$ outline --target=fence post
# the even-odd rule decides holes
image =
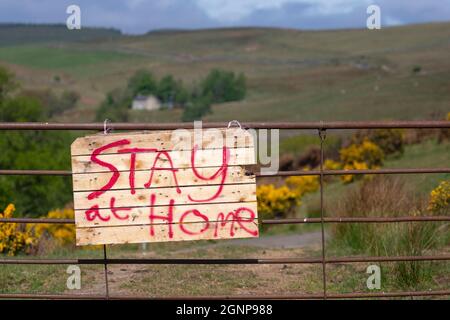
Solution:
[[[326,268],[325,240],[324,219],[324,211],[323,194],[324,174],[323,170],[324,154],[324,143],[326,136],[326,130],[322,128],[318,130],[320,141],[320,211],[321,217],[320,216],[321,227],[321,234],[322,256],[323,290],[323,297],[326,301],[327,297],[327,289]]]

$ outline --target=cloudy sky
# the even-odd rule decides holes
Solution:
[[[82,26],[101,26],[118,28],[127,33],[144,33],[150,30],[170,28],[199,28],[245,26],[265,26],[310,29],[365,27],[367,16],[366,9],[371,4],[377,4],[381,9],[382,27],[396,25],[437,21],[450,21],[450,0],[94,0],[0,0],[0,22],[55,23],[65,23],[67,18],[66,9],[68,5],[75,4],[80,5],[82,17]]]

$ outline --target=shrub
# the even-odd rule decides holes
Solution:
[[[338,170],[342,169],[342,164],[337,161],[335,161],[331,159],[326,159],[324,162],[323,168],[326,170]]]
[[[402,129],[377,129],[373,130],[369,136],[369,140],[379,146],[383,151],[385,155],[397,154],[401,154],[404,152],[403,133]]]
[[[400,129],[375,129],[373,130],[360,130],[355,133],[352,137],[352,143],[356,144],[360,144],[364,142],[364,140],[368,140],[372,142],[381,148],[385,155],[389,155],[394,154],[399,155],[404,152],[404,132]]]
[[[265,185],[261,185],[257,187],[258,211],[259,214],[262,219],[270,219],[280,217],[284,217],[289,216],[297,205],[300,205],[300,201],[299,196],[295,191],[293,191],[286,186],[284,186],[277,188],[272,184]]]
[[[295,169],[295,168],[294,164],[295,160],[292,154],[283,154],[280,156],[279,167],[280,171],[290,171]]]
[[[57,111],[58,112],[60,113],[70,109],[74,108],[81,97],[79,93],[76,91],[70,90],[66,90],[61,94],[60,101],[61,104]]]
[[[187,102],[189,98],[189,94],[187,90],[183,88],[183,85],[181,81],[176,81],[172,75],[167,75],[162,78],[158,84],[157,92],[157,96],[160,101],[165,104],[169,104],[170,103],[177,106],[184,106]]]
[[[207,115],[207,114],[211,113],[211,101],[210,97],[206,96],[207,97],[197,97],[195,98],[184,107],[184,110],[182,116],[182,121],[186,122],[198,120],[201,120],[203,116]]]
[[[11,73],[5,68],[1,66],[0,67],[0,104],[2,100],[3,100],[12,92],[17,88],[17,84],[14,79],[14,75]]]
[[[429,210],[434,213],[450,213],[450,180],[446,181],[442,181],[435,189],[431,191],[430,196],[428,207],[428,211]]]
[[[382,164],[384,158],[384,154],[380,147],[375,144],[367,139],[366,139],[360,144],[353,144],[347,147],[340,150],[340,159],[343,164],[350,164],[354,162],[365,162],[368,167],[378,166]]]
[[[304,167],[308,167],[311,169],[316,167],[320,165],[321,152],[319,147],[315,146],[310,146],[309,149],[300,156],[297,163],[297,167],[303,168]]]
[[[28,231],[18,224],[14,223],[0,223],[0,253],[5,253],[10,256],[13,256],[20,252],[27,252],[33,245],[36,241],[31,232]],[[12,218],[15,207],[13,204],[9,204],[6,208],[3,213],[0,213],[0,218]]]
[[[317,191],[319,188],[319,176],[313,175],[309,175],[311,176],[291,176],[286,179],[286,183],[288,187],[292,190],[300,197],[304,196],[307,193],[311,193]]]
[[[75,91],[69,90],[64,91],[60,96],[57,96],[52,90],[48,89],[37,89],[33,90],[26,90],[22,91],[21,95],[23,96],[32,98],[38,100],[42,105],[44,110],[47,117],[52,117],[56,115],[59,115],[70,109],[74,108],[80,98],[80,94]]]
[[[127,90],[131,96],[135,96],[139,94],[144,95],[148,95],[157,93],[157,87],[158,85],[156,80],[151,72],[146,70],[137,70],[133,75],[128,81]]]
[[[341,160],[344,170],[355,170],[374,169],[379,167],[383,162],[384,154],[380,147],[375,144],[367,139],[364,139],[361,144],[352,144],[346,148],[340,149],[340,156]],[[341,179],[345,182],[352,182],[354,179],[353,175],[344,175]]]
[[[422,68],[420,65],[415,65],[414,67],[413,65],[412,72],[412,73],[417,74],[421,72]]]
[[[68,132],[22,131],[24,132],[9,131],[1,133],[0,144],[1,153],[0,162],[0,168],[28,169],[32,168],[59,169],[66,169],[70,162],[70,143],[71,137]],[[35,176],[15,176],[8,177],[0,176],[0,207],[4,207],[11,202],[15,204],[21,214],[36,214],[65,204],[72,196],[71,192],[67,187],[67,181],[65,177]],[[0,67],[0,121],[9,122],[40,122],[46,119],[43,107],[38,100],[22,95],[10,95],[13,79],[5,77]]]
[[[365,170],[369,169],[368,165],[364,162],[354,161],[352,162],[344,165],[343,169],[346,170]],[[341,180],[345,183],[350,183],[354,181],[355,179],[355,175],[341,175]]]
[[[59,245],[69,245],[75,243],[75,226],[68,224],[39,224],[34,227],[36,237],[42,239],[42,237],[50,238],[55,240]],[[47,214],[46,218],[55,219],[74,219],[74,211],[71,209],[64,209],[62,210],[57,210],[51,211]]]
[[[234,101],[238,101],[244,99],[246,92],[246,81],[245,77],[242,73],[236,76],[234,72],[230,72],[218,69],[212,69],[208,75],[201,83],[201,96],[211,96],[212,100],[212,103],[218,103]]]
[[[104,121],[106,118],[114,122],[128,121],[128,110],[132,100],[132,96],[120,89],[114,89],[107,93],[106,97],[102,103],[97,111],[96,116],[96,121]]]

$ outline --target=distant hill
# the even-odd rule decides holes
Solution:
[[[0,23],[0,46],[39,43],[62,42],[87,41],[102,39],[110,39],[119,37],[122,35],[120,30],[115,29],[105,28],[94,28],[90,27],[79,30],[71,30],[69,33],[66,26],[62,24],[4,24]]]
[[[16,74],[18,81],[26,88],[50,88],[57,90],[73,89],[80,93],[81,99],[77,108],[62,116],[59,121],[93,121],[97,108],[109,90],[125,86],[128,78],[138,69],[149,69],[158,79],[169,73],[191,88],[214,67],[243,73],[247,76],[248,94],[243,101],[213,105],[213,112],[204,118],[209,121],[229,121],[235,119],[243,121],[377,120],[394,119],[399,120],[441,118],[450,110],[450,22],[384,28],[377,30],[362,29],[310,31],[270,28],[239,28],[196,30],[161,30],[137,36],[121,35],[118,30],[85,28],[80,31],[69,31],[63,26],[0,26],[0,65],[4,65]],[[136,121],[165,122],[181,121],[181,110],[163,110],[138,113],[131,119]]]

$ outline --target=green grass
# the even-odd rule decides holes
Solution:
[[[419,144],[407,146],[404,155],[400,158],[388,159],[385,163],[384,167],[389,168],[444,168],[449,166],[450,162],[450,144],[449,142],[438,144],[435,139],[431,139]],[[437,174],[423,174],[405,175],[402,177],[410,186],[415,186],[418,193],[427,194],[438,185],[440,181],[450,179],[450,174],[446,173],[439,173]]]
[[[322,293],[322,265],[289,264],[274,264],[270,265],[199,265],[193,266],[171,265],[109,265],[109,288],[111,294],[160,296],[193,295],[244,295],[253,294],[257,295]],[[82,290],[66,290],[67,266],[25,266],[3,265],[0,268],[0,293],[93,294],[101,294],[105,293],[103,266],[95,266],[81,265],[82,277]],[[154,250],[161,244],[149,245],[147,251],[143,251],[137,246],[114,246],[109,249],[109,257],[114,258],[124,257],[167,258],[285,258],[320,257],[320,250],[315,248],[305,249],[275,249],[239,246],[221,246],[217,247],[199,246],[187,246],[183,243],[172,243],[169,250]],[[328,292],[336,293],[363,292],[374,292],[367,289],[366,284],[367,277],[366,270],[368,264],[367,263],[327,265],[327,280]],[[415,290],[444,290],[448,281],[449,265],[444,262],[435,262],[431,265],[435,272],[428,280],[413,288]],[[389,271],[393,263],[381,263],[382,273],[381,291],[402,291]],[[42,258],[86,258],[101,257],[102,251],[66,250]],[[339,249],[328,246],[327,255],[332,256],[350,254]]]
[[[68,48],[44,46],[38,46],[25,45],[21,46],[13,46],[0,48],[0,59],[9,63],[21,65],[28,67],[52,70],[70,70],[74,71],[78,68],[88,68],[98,64],[104,64],[110,62],[116,62],[126,60],[129,55],[108,51],[94,50],[86,51],[80,50],[75,46]]]
[[[280,154],[291,154],[295,156],[301,155],[311,147],[319,147],[320,143],[320,139],[318,135],[319,134],[311,135],[299,134],[301,135],[292,136],[281,140],[280,145]],[[325,146],[325,151],[329,151],[334,150],[341,145],[341,137],[336,135],[330,135],[327,139]]]
[[[0,23],[0,39],[2,39],[0,46],[19,45],[25,43],[54,43],[84,41],[95,41],[100,39],[111,38],[109,39],[120,37],[121,33],[119,30],[114,29],[85,27],[75,32],[68,32],[67,26],[64,24],[41,24],[37,25],[29,24]]]

